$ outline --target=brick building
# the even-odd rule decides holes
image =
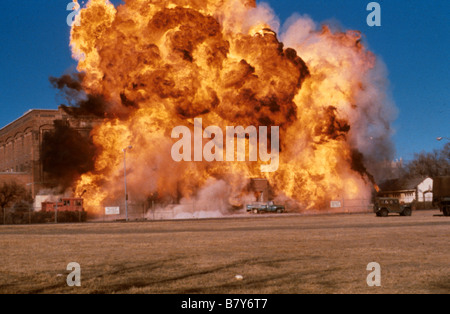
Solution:
[[[46,179],[41,160],[41,154],[42,144],[45,133],[54,130],[54,120],[67,120],[70,126],[83,135],[88,136],[93,126],[98,120],[90,118],[76,119],[68,115],[62,109],[54,110],[37,110],[33,109],[28,111],[21,117],[0,129],[0,183],[7,181],[15,181],[27,187],[34,197],[41,189],[45,187]]]

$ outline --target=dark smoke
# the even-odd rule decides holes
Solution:
[[[69,105],[62,104],[61,107],[64,111],[70,115],[75,117],[82,116],[93,115],[97,117],[104,117],[107,110],[107,105],[103,96],[86,94],[83,89],[82,83],[86,74],[83,73],[76,73],[69,75],[64,75],[59,78],[54,77],[50,77],[49,80],[53,87],[59,90]]]
[[[73,182],[82,174],[94,170],[94,161],[97,151],[97,149],[92,142],[91,138],[83,136],[77,131],[71,127],[67,121],[59,120],[54,120],[54,130],[46,133],[43,138],[41,157],[43,168],[46,178],[45,183],[52,188],[60,188],[62,193],[68,188],[72,186]]]
[[[85,73],[75,73],[70,75],[64,75],[58,78],[54,77],[50,77],[49,80],[53,87],[59,90],[61,94],[66,100],[67,104],[61,104],[60,106],[68,115],[75,117],[94,116],[100,118],[115,118],[126,119],[128,116],[131,110],[136,108],[135,104],[127,99],[125,95],[121,94],[122,99],[121,108],[123,110],[118,110],[100,94],[87,94],[83,88],[83,81],[85,77]]]
[[[75,73],[71,75],[64,75],[60,78],[50,77],[49,80],[53,86],[54,87],[58,89],[62,90],[66,88],[69,90],[76,92],[79,92],[83,90],[82,85],[83,78],[85,77],[85,74],[81,73]]]
[[[375,184],[375,180],[373,175],[369,173],[365,165],[365,160],[364,156],[361,152],[354,148],[351,152],[351,169],[355,171],[361,175],[363,179],[368,178],[372,184]]]
[[[342,119],[338,118],[337,108],[333,106],[329,106],[325,111],[322,120],[323,123],[317,127],[316,131],[316,135],[320,135],[322,138],[320,143],[324,143],[331,140],[346,139],[351,129],[351,127],[347,121]]]

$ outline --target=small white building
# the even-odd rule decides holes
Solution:
[[[401,203],[411,203],[415,201],[420,202],[432,202],[433,198],[433,179],[429,177],[424,178],[400,179],[391,180],[387,181],[380,185],[380,189],[379,196],[384,197],[390,197],[399,199]]]

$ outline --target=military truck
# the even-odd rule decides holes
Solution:
[[[450,216],[450,177],[448,176],[446,177],[437,177],[433,179],[433,206],[438,207],[442,213],[443,212],[444,216]]]
[[[276,205],[272,202],[265,203],[259,202],[258,202],[246,206],[247,210],[247,212],[251,212],[255,214],[264,213],[262,212],[277,213],[284,213],[286,209],[285,210],[285,206],[281,205]]]
[[[375,199],[374,207],[374,211],[378,217],[386,217],[392,213],[397,213],[403,216],[412,216],[412,208],[411,204],[401,204],[399,200],[396,198],[379,197]]]

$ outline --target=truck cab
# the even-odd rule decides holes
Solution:
[[[277,205],[272,202],[262,203],[264,202],[258,202],[246,206],[247,212],[251,212],[255,214],[259,214],[264,212],[275,213],[284,213],[286,209],[285,210],[285,206],[281,205]]]

